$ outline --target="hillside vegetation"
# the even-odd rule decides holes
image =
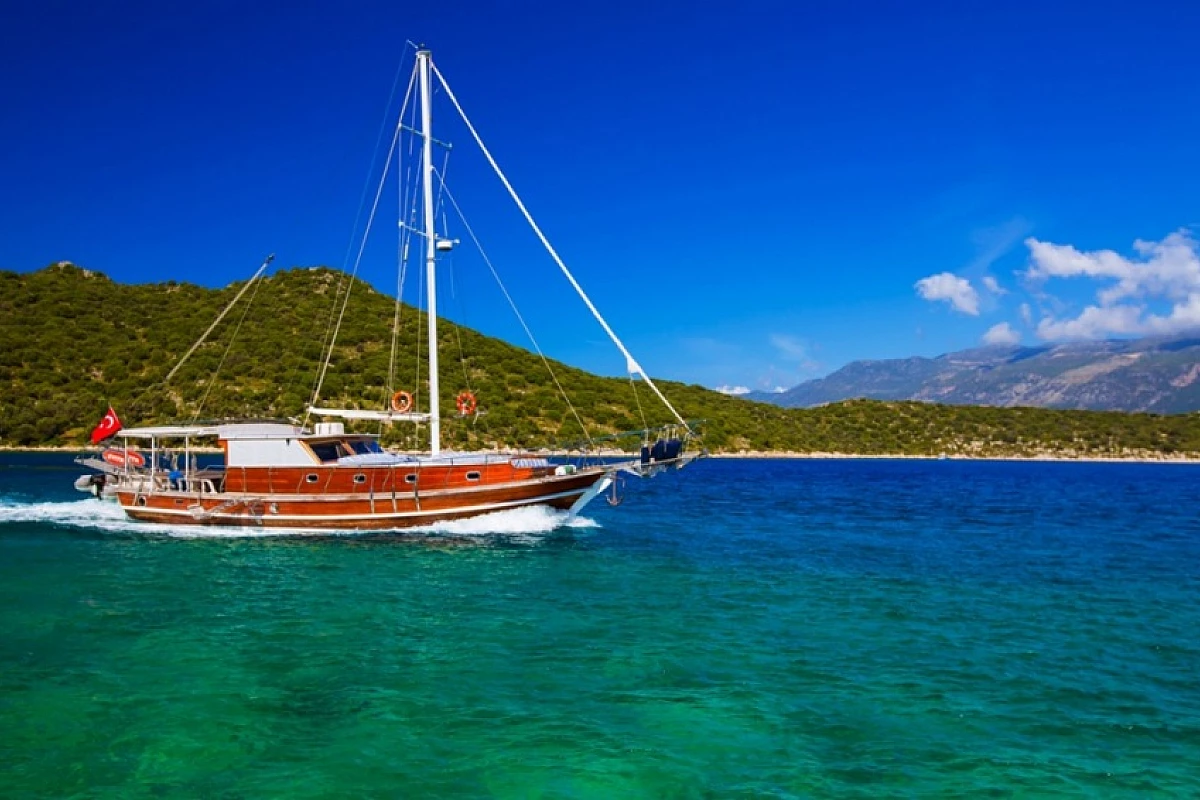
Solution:
[[[243,417],[302,417],[321,361],[322,345],[341,274],[325,268],[284,270],[266,279],[236,307],[168,384],[163,378],[242,286],[235,284],[219,290],[172,282],[143,285],[119,285],[103,275],[63,263],[32,273],[0,272],[0,445],[13,446],[81,444],[111,402],[127,425]],[[848,401],[812,409],[790,409],[729,397],[697,386],[661,381],[660,386],[687,419],[705,419],[703,444],[713,451],[774,451],[933,455],[1083,455],[1092,456],[1200,454],[1200,417],[937,405],[913,402]],[[451,447],[544,447],[585,437],[537,355],[448,322],[439,328],[445,440]],[[322,395],[322,404],[367,408],[385,407],[394,300],[357,281]],[[668,423],[671,419],[643,383],[634,388],[627,379],[602,378],[553,361],[553,368],[592,436]],[[428,394],[418,352],[426,320],[417,310],[402,310],[396,387],[416,391],[420,408]],[[423,446],[424,428],[401,424],[383,431],[386,442],[414,448]],[[454,413],[454,395],[468,387],[478,396],[480,414],[463,418]]]

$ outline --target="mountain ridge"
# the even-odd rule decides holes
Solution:
[[[811,407],[847,399],[908,400],[949,404],[1177,414],[1200,410],[1200,331],[1180,335],[1040,345],[990,345],[944,354],[938,357],[854,361],[823,378],[807,381],[780,393],[753,392],[745,397],[790,408]]]

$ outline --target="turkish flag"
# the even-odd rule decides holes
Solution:
[[[93,445],[114,435],[123,427],[114,409],[110,406],[107,412],[101,421],[92,432],[90,438]]]

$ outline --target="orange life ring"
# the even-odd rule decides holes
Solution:
[[[413,398],[410,392],[402,390],[393,394],[390,402],[392,410],[396,413],[404,413],[410,410],[413,404]]]
[[[473,393],[469,391],[463,391],[456,397],[456,406],[460,415],[467,416],[473,413],[477,406],[477,402]]]

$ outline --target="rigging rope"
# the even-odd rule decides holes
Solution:
[[[304,419],[306,424],[311,414],[311,408],[317,404],[322,386],[330,364],[341,324],[342,324],[355,278],[360,267],[363,254],[378,208],[382,193],[401,129],[398,125],[392,138],[383,170],[373,201],[371,209],[349,279],[335,327],[329,341],[324,362],[319,372],[310,403]],[[415,69],[402,105],[402,112],[407,105],[416,74]]]
[[[384,400],[386,409],[394,390],[395,373],[401,317],[403,290],[407,273],[409,246],[413,235],[408,227],[402,224],[398,228],[397,259],[397,278],[394,315],[388,369],[388,382]],[[413,154],[416,138],[409,137],[406,168],[401,176],[400,163],[404,161],[404,156],[398,157],[397,164],[397,187],[398,219],[403,222],[404,210],[410,206],[409,201],[410,186],[413,190],[410,218],[415,220],[416,208],[416,197],[415,186],[412,182],[412,172],[415,161]],[[416,104],[412,104],[411,121],[415,122]],[[399,120],[403,121],[404,112],[402,108]]]
[[[335,292],[321,346],[321,352],[325,353],[327,348],[332,356],[333,341],[331,334],[335,315],[347,277],[345,270],[354,242],[354,236],[365,205],[369,184],[370,175],[373,173],[384,132],[388,123],[390,109],[400,78],[405,60],[403,55],[399,62],[384,110],[377,135],[375,147],[372,152],[372,158],[360,196],[360,200],[343,260],[341,272]],[[400,118],[403,118],[403,111],[409,100],[417,76],[415,62],[401,108]],[[313,384],[313,400],[309,406],[315,405],[324,376],[324,370],[319,370]],[[306,424],[312,412],[306,410],[304,420]],[[415,52],[417,48],[411,41],[407,41]]]
[[[237,303],[245,293],[261,276],[267,267],[274,260],[275,255],[271,254],[263,262],[257,270],[237,294],[222,310],[217,317],[179,360],[163,379],[148,385],[137,395],[131,400],[127,408],[129,412],[140,407],[144,398],[153,390],[161,386],[165,386],[176,373],[205,340],[208,336],[220,323],[226,315]]]
[[[427,326],[420,324],[419,313],[418,314],[415,346],[414,351],[414,387],[420,387],[421,370],[424,363],[421,358],[421,345]],[[417,307],[419,312],[425,308],[424,302],[425,294],[425,270],[417,269],[418,281],[417,293],[418,299]]]
[[[686,430],[691,434],[691,429],[683,418],[658,388],[648,374],[644,371],[608,324],[574,277],[542,231],[489,151],[438,68],[431,63],[431,68],[477,144],[492,168],[547,251],[606,333],[626,358],[628,371],[638,373]]]
[[[259,278],[274,259],[274,254],[270,254],[263,262],[256,272],[199,338],[184,355],[161,382],[165,384],[172,378],[183,364],[204,341],[245,293]]]
[[[649,428],[649,424],[642,408],[634,379],[631,373],[629,377],[631,387],[643,425],[644,430]]]
[[[213,372],[206,387],[205,392],[190,423],[194,424],[199,417],[221,370],[238,336],[256,296],[258,289],[262,284],[261,280],[256,285],[248,300],[226,348],[216,368]]]
[[[397,290],[397,303],[401,302],[408,269],[408,265],[418,209],[419,192],[413,175],[414,167],[419,166],[419,158],[414,157],[416,137],[409,137],[409,160],[402,190],[404,201],[398,210],[401,222],[405,222],[402,216],[404,209],[408,208],[407,224],[400,226],[403,233],[401,240],[401,267]],[[416,323],[418,327],[414,357],[417,365],[412,386],[414,408],[420,409],[420,383],[419,379],[420,361],[420,329],[418,316]],[[415,130],[417,111],[417,104],[413,103],[410,111],[409,130]],[[423,272],[418,269],[418,295],[422,294],[420,282],[423,278]],[[395,348],[392,357],[395,361]]]
[[[489,258],[450,190],[445,187],[445,194],[461,220],[464,227],[496,281],[511,309],[533,345],[535,351],[541,359],[557,388],[589,443],[594,446],[594,442],[579,414],[562,385],[537,341]]]
[[[473,393],[474,389],[471,382],[461,335],[462,326],[467,324],[467,316],[461,296],[457,292],[453,259],[451,255],[447,260],[448,273],[451,295],[454,299],[458,307],[461,324],[455,323],[453,327],[458,348],[460,365],[462,368],[466,390]],[[449,150],[447,150],[441,171],[433,170],[439,181],[439,191],[437,201],[437,206],[442,218],[443,235],[448,236],[449,230],[449,224],[445,201],[448,190],[446,184],[446,176],[448,169]]]

